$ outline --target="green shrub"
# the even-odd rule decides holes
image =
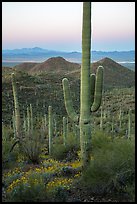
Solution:
[[[7,127],[6,126],[2,126],[2,164],[4,169],[7,168],[9,168],[15,165],[15,163],[17,160],[19,155],[19,151],[18,146],[15,147],[13,151],[10,152],[11,149],[15,141],[12,136],[13,136],[13,132]]]
[[[46,199],[46,191],[44,182],[43,178],[39,174],[33,173],[27,177],[23,176],[19,179],[14,180],[8,187],[7,190],[7,201],[14,202],[38,202],[42,201]]]
[[[65,146],[63,145],[65,144],[60,144],[56,143],[58,144],[53,144],[52,152],[51,153],[51,157],[54,159],[58,160],[62,160],[66,158],[67,154],[67,150]]]
[[[47,184],[47,187],[46,185],[48,200],[49,198],[50,202],[67,202],[67,199],[69,195],[69,191],[71,187],[73,181],[71,180],[73,179],[63,177],[57,178],[57,177],[53,179]]]
[[[40,163],[41,159],[41,155],[43,151],[43,146],[44,148],[45,142],[43,138],[42,138],[40,133],[35,131],[34,130],[33,135],[25,135],[25,137],[23,141],[22,142],[21,147],[20,149],[22,153],[28,161],[33,163],[36,164]]]
[[[54,190],[53,189],[51,193],[48,193],[48,198],[50,201],[51,202],[67,202],[68,197],[69,195],[69,191],[63,187],[61,186],[56,187]]]
[[[67,137],[67,148],[70,150],[78,150],[80,147],[80,142],[79,135],[75,136],[77,135],[73,135],[75,134],[70,132]]]
[[[135,153],[134,140],[129,140],[121,138],[112,139],[106,135],[99,133],[98,134],[93,136],[92,141],[93,148],[92,151],[92,158],[89,166],[85,172],[83,172],[83,175],[81,180],[82,184],[80,185],[84,186],[89,189],[92,193],[100,195],[107,194],[115,194],[120,195],[122,192],[123,196],[124,194],[128,195],[129,199],[133,200],[134,191],[133,189],[135,177]]]
[[[54,142],[52,150],[51,157],[58,160],[65,160],[65,159],[69,160],[73,160],[77,158],[78,157],[77,152],[77,151],[79,148],[79,143],[77,141],[78,139],[74,136],[75,135],[71,133],[69,134],[68,135],[66,141],[66,145],[63,144],[63,140],[61,139],[62,137],[55,138],[54,141]]]

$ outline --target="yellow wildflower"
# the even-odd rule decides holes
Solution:
[[[71,185],[73,180],[69,178],[55,178],[54,180],[49,182],[46,187],[48,191],[49,190],[50,190],[56,187],[60,186],[64,187],[68,189],[70,188],[70,184]]]

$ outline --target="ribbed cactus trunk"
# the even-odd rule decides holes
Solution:
[[[84,167],[88,162],[90,157],[91,141],[91,134],[90,115],[90,108],[91,104],[90,97],[90,59],[91,39],[91,3],[89,2],[84,2],[83,5],[83,19],[82,38],[82,57],[81,76],[81,84],[80,103],[80,137],[81,155]]]
[[[15,122],[16,136],[18,139],[21,139],[21,125],[20,114],[20,110],[18,100],[17,86],[16,85],[15,75],[16,74],[12,73],[12,87],[13,91],[14,103],[14,108],[15,112],[14,110],[15,118]]]
[[[55,115],[53,120],[54,122],[54,132],[53,130],[55,136],[57,132],[57,122],[56,117]]]
[[[30,104],[30,124],[31,134],[33,134],[33,125],[34,127],[33,122],[33,115],[32,104]]]
[[[15,139],[17,137],[16,132],[16,127],[15,114],[13,110],[12,123],[13,127],[12,125],[13,129],[14,137]]]
[[[30,111],[28,106],[27,108],[27,131],[29,137],[30,135]]]
[[[48,127],[49,141],[49,155],[51,155],[52,151],[52,147],[53,133],[53,117],[52,108],[50,105],[48,108],[48,115],[49,119],[48,117],[49,121]]]
[[[67,78],[64,78],[63,81],[64,99],[67,112],[69,117],[77,124],[79,124],[80,128],[80,141],[81,151],[82,167],[86,167],[90,160],[91,142],[91,112],[93,112],[97,111],[100,106],[102,97],[103,79],[103,67],[99,66],[97,70],[96,76],[95,78],[95,74],[90,74],[90,70],[91,38],[91,2],[83,2],[83,17],[82,38],[82,57],[81,74],[81,78],[80,105],[80,116],[75,112],[71,96],[70,91],[69,83]]]

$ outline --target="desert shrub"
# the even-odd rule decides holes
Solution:
[[[108,133],[101,131],[97,130],[99,131],[96,131],[96,132],[92,134],[92,138],[91,143],[93,151],[95,152],[96,149],[98,149],[105,148],[103,149],[108,148],[108,144],[110,144],[112,140],[112,139],[111,135],[108,135]]]
[[[17,160],[19,155],[18,146],[15,147],[13,151],[11,151],[12,147],[15,142],[14,138],[13,137],[13,132],[8,128],[10,127],[2,126],[2,162],[3,168],[9,168],[13,166],[14,166],[14,165]]]
[[[121,138],[112,139],[106,135],[99,133],[92,138],[93,149],[92,150],[92,159],[89,166],[83,173],[82,180],[81,178],[82,185],[89,189],[92,193],[100,195],[106,194],[125,195],[129,197],[127,198],[133,200],[134,191],[135,169],[135,163],[134,161],[135,157],[135,153],[134,140],[129,140]]]
[[[63,139],[62,135],[60,136],[54,137],[53,139],[53,143],[56,144],[63,144]]]
[[[61,178],[56,178],[50,181],[46,186],[47,192],[47,196],[51,203],[52,202],[67,202],[67,199],[69,195],[69,190],[71,187],[72,183],[72,179],[67,178],[63,177],[59,177]]]
[[[54,140],[54,142],[51,155],[52,157],[53,158],[59,160],[72,160],[77,158],[77,156],[78,158],[77,151],[79,148],[79,144],[78,139],[74,134],[70,133],[71,134],[68,134],[66,142],[66,145],[63,144],[63,140],[61,139],[64,137],[59,137]]]
[[[28,176],[30,177],[24,176],[23,176],[19,179],[14,180],[8,187],[7,190],[7,201],[14,202],[39,202],[44,200],[45,199],[46,199],[45,185],[43,179],[41,175],[34,173],[33,173]]]
[[[80,147],[80,141],[79,137],[81,137],[77,134],[78,135],[73,135],[75,134],[70,132],[67,137],[67,148],[70,150],[78,150]]]
[[[41,159],[41,154],[43,153],[43,149],[45,144],[44,138],[42,138],[40,133],[35,131],[34,131],[32,136],[31,132],[30,135],[25,135],[25,137],[21,144],[21,151],[22,153],[28,161],[34,163],[34,164],[37,163],[37,164],[40,163]]]
[[[62,160],[66,158],[67,154],[67,150],[65,146],[63,145],[65,144],[60,144],[56,143],[58,144],[53,144],[51,153],[51,157],[54,159],[58,160]]]

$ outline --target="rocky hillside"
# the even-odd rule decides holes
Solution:
[[[22,63],[18,65],[14,66],[14,68],[22,71],[26,71],[29,72],[32,68],[38,64],[40,63],[25,62],[23,63]]]
[[[62,58],[52,58],[43,63],[40,63],[32,67],[29,65],[28,71],[22,63],[19,68],[8,68],[6,67],[2,68],[2,101],[3,121],[10,122],[13,108],[13,96],[11,82],[11,73],[16,71],[16,78],[18,89],[19,97],[19,101],[21,105],[22,113],[26,110],[27,105],[31,103],[34,106],[35,114],[38,112],[47,112],[47,108],[50,104],[54,107],[54,111],[59,115],[62,113],[65,114],[65,109],[63,95],[62,78],[66,77],[69,79],[74,106],[75,110],[79,110],[80,88],[80,65],[78,64],[68,62]],[[120,88],[127,88],[133,87],[134,89],[135,83],[135,72],[131,71],[108,58],[105,58],[91,65],[92,72],[96,72],[96,68],[101,64],[104,68],[104,90],[112,89],[117,87],[116,91]],[[31,71],[36,67],[42,70],[42,71],[38,72]],[[46,70],[44,72],[43,66]]]
[[[95,74],[98,66],[103,66],[104,68],[104,87],[107,89],[117,87],[121,88],[124,87],[130,87],[135,86],[135,72],[123,66],[109,58],[104,58],[101,60],[91,64],[91,72]],[[66,75],[71,76],[78,78],[80,78],[80,69],[76,69]]]
[[[135,85],[135,75],[134,71],[130,70],[127,68],[123,66],[109,58],[105,58],[93,64],[92,68],[93,72],[96,72],[97,67],[100,65],[104,67],[104,85],[108,87],[116,87],[118,86],[122,88],[123,87],[130,87]]]
[[[72,71],[73,70],[80,69],[80,65],[79,64],[70,62],[61,57],[53,57],[41,63],[30,63],[30,66],[29,63],[23,63],[18,65],[13,68],[15,68],[22,71],[26,71],[31,74],[38,74],[44,72],[49,72],[60,73],[64,74]]]
[[[44,73],[52,73],[56,75],[60,75],[62,77],[67,76],[73,78],[79,79],[80,77],[80,69],[81,65],[77,63],[73,63],[68,61],[61,57],[53,57],[41,63],[23,63],[14,67],[16,69],[24,72],[25,71],[32,75],[38,75]],[[132,71],[109,58],[104,58],[101,60],[91,64],[91,71],[95,73],[98,66],[100,65],[104,67],[104,85],[106,88],[119,87],[130,87],[135,85],[135,73]]]

